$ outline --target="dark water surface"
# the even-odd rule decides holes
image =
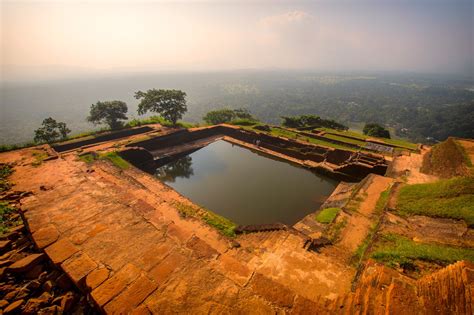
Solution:
[[[196,203],[241,225],[272,223],[280,222],[292,225],[308,214],[317,210],[324,201],[336,187],[338,181],[313,173],[305,169],[260,155],[246,149],[221,140],[213,143],[191,154],[162,166],[156,170],[156,177]]]

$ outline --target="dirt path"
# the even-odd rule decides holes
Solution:
[[[393,181],[393,179],[372,174],[367,183],[360,189],[358,193],[354,196],[355,200],[362,199],[356,210],[349,210],[349,214],[347,224],[341,233],[341,240],[336,245],[349,255],[354,254],[358,247],[364,240],[368,234],[372,224],[378,220],[378,216],[374,213],[376,204],[379,198],[381,193],[387,189]]]
[[[405,155],[395,157],[392,163],[391,176],[399,180],[404,181],[409,184],[427,183],[436,181],[438,178],[437,176],[425,174],[420,172],[420,169],[422,165],[424,155],[428,153],[429,149],[425,148],[421,150],[421,154],[411,153],[409,156]]]

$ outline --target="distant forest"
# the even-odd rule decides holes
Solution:
[[[108,77],[73,79],[58,81],[16,84],[8,83],[1,86],[0,123],[1,143],[19,143],[33,139],[33,131],[43,119],[50,116],[67,123],[73,134],[94,129],[86,120],[90,105],[98,101],[121,100],[128,104],[128,118],[137,118],[137,101],[133,96],[135,91],[150,88],[179,89],[187,92],[188,110],[183,119],[195,123],[202,122],[202,118],[208,111],[224,108],[234,109],[241,108],[247,109],[261,121],[274,124],[281,124],[281,116],[292,116],[313,114],[351,126],[357,126],[361,130],[365,122],[373,122],[382,124],[394,131],[398,137],[404,137],[419,142],[441,141],[450,136],[474,138],[474,84],[472,79],[435,75],[381,74],[326,74],[296,71],[237,71],[233,72],[149,74],[145,75],[117,75]]]
[[[211,104],[225,104],[233,108],[246,107],[261,120],[271,123],[281,123],[280,117],[308,114],[313,114],[347,124],[374,122],[393,128],[398,136],[421,142],[441,141],[450,136],[474,138],[474,93],[468,81],[456,81],[427,78],[414,78],[402,76],[373,77],[369,76],[305,76],[276,78],[264,80],[252,80],[236,85],[224,85],[205,101],[196,107],[203,111],[213,108]]]

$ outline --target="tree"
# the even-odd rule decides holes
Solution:
[[[363,129],[363,133],[366,135],[370,136],[386,138],[390,139],[390,135],[389,131],[382,126],[378,124],[374,123],[366,123]]]
[[[252,116],[250,112],[246,109],[239,108],[241,109],[230,110],[232,109],[223,109],[211,111],[206,114],[203,118],[204,121],[210,124],[214,124],[227,123],[231,122],[236,119],[256,121],[256,118]]]
[[[42,123],[42,127],[41,127],[34,131],[35,133],[34,141],[39,143],[43,142],[50,143],[60,139],[64,140],[71,131],[64,122],[57,122],[54,118],[49,117],[49,118],[44,119]]]
[[[295,116],[291,117],[285,116],[280,117],[283,119],[282,125],[291,128],[316,128],[323,127],[330,128],[338,130],[348,130],[348,127],[337,122],[333,120],[327,119],[322,119],[321,117],[314,115],[303,115],[299,116]]]
[[[204,121],[209,124],[216,124],[227,123],[233,120],[236,116],[235,112],[233,110],[227,109],[219,109],[221,110],[216,110],[208,112],[203,118]]]
[[[135,98],[141,101],[138,106],[138,113],[141,115],[147,113],[148,111],[155,112],[159,114],[174,125],[176,125],[177,121],[182,118],[183,114],[187,111],[186,98],[186,93],[180,90],[151,89],[146,92],[139,91],[135,93]]]
[[[123,122],[120,120],[127,120],[126,114],[128,110],[126,102],[116,100],[112,101],[98,102],[96,104],[92,104],[90,110],[90,114],[86,120],[95,124],[107,124],[112,129],[118,129],[123,126]]]

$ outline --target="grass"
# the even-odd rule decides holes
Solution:
[[[88,154],[79,155],[79,159],[88,164],[89,164],[96,160],[97,159],[97,157],[90,153],[86,153]]]
[[[458,142],[454,140],[454,142],[456,145],[459,151],[463,157],[464,159],[464,164],[468,167],[473,167],[473,165],[470,157],[463,146]]]
[[[10,214],[15,211],[15,208],[11,207],[7,202],[0,202],[0,235],[2,235],[8,232],[9,231],[8,224],[9,226],[8,218],[9,214]]]
[[[316,220],[321,223],[325,224],[329,224],[330,223],[335,219],[337,215],[341,210],[342,209],[334,207],[332,208],[328,208],[324,209],[317,214],[316,216]]]
[[[375,208],[375,213],[378,214],[382,213],[387,204],[390,193],[391,187],[380,193],[379,199],[377,201]]]
[[[462,260],[469,260],[474,262],[474,249],[453,247],[451,246],[432,244],[420,243],[415,242],[405,237],[394,234],[387,234],[382,236],[381,240],[376,246],[374,250],[371,254],[371,257],[378,261],[386,263],[391,266],[402,265],[406,263],[411,263],[415,260],[419,260],[444,264],[447,264]]]
[[[236,226],[233,222],[209,210],[201,208],[197,208],[194,206],[185,204],[180,202],[175,203],[179,213],[183,217],[192,217],[202,219],[205,223],[214,228],[224,235],[230,237],[235,237],[235,233],[234,230]]]
[[[357,195],[357,192],[349,201],[344,207],[346,211],[353,212],[357,212],[359,208],[361,203],[364,201],[367,196],[367,193],[363,193],[362,195]]]
[[[124,127],[127,128],[136,127],[144,125],[153,124],[160,124],[167,127],[175,127],[178,126],[184,128],[190,128],[197,127],[198,125],[186,122],[179,121],[175,126],[169,121],[160,116],[151,116],[151,117],[143,119],[133,119],[126,123]]]
[[[48,156],[48,155],[46,152],[42,151],[34,151],[32,154],[33,157],[35,157],[35,161],[32,164],[32,166],[36,167],[40,166],[43,162]]]
[[[257,120],[249,119],[236,119],[232,121],[229,123],[233,125],[244,126],[254,126],[260,124]]]
[[[401,188],[398,198],[397,205],[397,210],[400,214],[405,216],[412,215],[423,215],[433,217],[460,219],[464,220],[470,227],[474,226],[474,177],[458,177],[445,180],[440,180],[434,183],[407,185]]]
[[[6,164],[1,164],[0,167],[0,193],[6,191],[11,188],[12,185],[11,184],[7,179],[7,177],[11,175],[13,173],[13,169],[10,165]]]
[[[329,227],[326,232],[326,237],[333,243],[337,242],[337,241],[340,237],[341,232],[348,222],[348,219],[345,217],[338,221],[339,222],[332,223]]]
[[[325,134],[323,137],[334,140],[344,142],[350,144],[356,145],[362,148],[365,146],[366,142],[361,140],[352,139],[352,138],[343,137],[336,135],[328,133],[329,134]]]
[[[390,139],[374,137],[369,137],[365,135],[358,133],[350,131],[340,131],[328,128],[318,128],[318,130],[325,131],[327,134],[324,136],[329,137],[329,135],[338,135],[344,137],[344,136],[348,137],[357,138],[363,143],[362,146],[366,144],[362,141],[364,141],[369,138],[373,138],[391,145],[400,147],[414,151],[418,150],[418,145],[405,140],[399,139]],[[350,143],[357,144],[354,139],[351,140],[355,142],[348,142],[352,139],[346,138],[343,140],[339,138],[337,140],[344,141]]]
[[[112,164],[121,169],[124,170],[129,169],[130,165],[127,161],[120,157],[117,152],[113,151],[114,152],[100,153],[102,154],[90,153],[84,154],[79,156],[79,159],[88,164],[89,164],[99,159],[106,160],[110,161]]]

